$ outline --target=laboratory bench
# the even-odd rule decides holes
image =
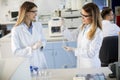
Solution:
[[[76,68],[60,69],[48,69],[44,70],[44,74],[42,71],[42,75],[40,74],[37,76],[31,76],[29,68],[28,69],[29,65],[28,60],[24,59],[25,58],[21,58],[15,57],[17,58],[0,59],[0,80],[73,80],[73,76],[74,77],[78,74],[94,74],[98,73],[99,74],[104,73],[104,74],[107,79],[108,80],[116,80],[114,79],[110,79],[108,78],[108,74],[112,73],[111,72],[109,68],[107,67],[95,68],[91,68],[87,69],[83,68],[80,69]]]
[[[66,52],[63,48],[63,46],[67,46],[76,47],[76,42],[68,41],[65,40],[64,42],[62,38],[59,38],[55,37],[57,38],[52,38],[51,40],[50,36],[48,39],[47,37],[47,42],[45,48],[43,50],[45,56],[48,64],[48,68],[52,69],[57,68],[55,69],[60,68],[75,68],[76,66],[76,58],[73,53],[74,52]],[[14,57],[13,55],[10,46],[11,48],[11,38],[10,40],[11,34],[9,34],[5,36],[0,39],[0,54],[2,58],[5,58]]]
[[[16,57],[12,58],[0,58],[0,80],[31,80],[30,71],[28,67],[29,67],[29,63],[27,59],[19,57]]]
[[[67,40],[62,37],[63,36],[55,37],[51,37],[46,33],[44,32],[49,32],[47,31],[48,29],[46,28],[44,29],[43,30],[44,34],[45,33],[45,37],[47,41],[46,45],[43,51],[45,55],[48,65],[48,68],[52,69],[57,68],[55,69],[60,68],[75,68],[76,66],[76,58],[73,53],[66,52],[63,48],[63,46],[66,46],[64,45],[74,47],[76,46],[76,42],[66,41]],[[10,46],[11,48],[11,41],[10,37],[11,39],[11,35],[10,33],[5,36],[1,38],[0,39],[0,56],[3,58],[15,57],[13,55]]]
[[[63,50],[62,46],[66,45],[74,47],[77,45],[75,44],[77,43],[69,41],[71,42],[65,40],[64,44],[63,42],[64,38],[63,40],[62,36],[58,38],[57,37],[53,37],[51,40],[51,37],[48,36],[47,41],[47,45],[45,49],[44,48],[44,53],[47,60],[48,66],[48,72],[50,72],[51,78],[50,80],[72,80],[75,75],[80,72],[85,73],[89,73],[101,72],[105,73],[106,77],[111,71],[110,72],[109,68],[103,67],[105,68],[93,69],[76,69],[76,58],[72,53],[68,53]],[[12,55],[10,45],[11,47],[11,42],[10,40],[11,34],[8,34],[0,39],[0,78],[1,78],[0,80],[8,80],[7,78],[9,78],[9,80],[34,80],[36,78],[31,77],[30,72],[26,67],[30,66],[29,65],[26,61],[25,59],[14,58],[16,57]],[[115,80],[113,79],[107,79],[110,80]],[[10,78],[8,77],[13,76]]]
[[[99,68],[93,68],[95,69],[91,68],[87,69],[84,68],[80,69],[76,68],[72,69],[71,68],[67,69],[50,69],[46,70],[46,73],[49,73],[45,76],[41,75],[43,76],[39,75],[41,76],[36,76],[32,77],[32,80],[37,80],[35,79],[40,80],[75,80],[73,78],[78,74],[84,75],[85,74],[97,74],[95,73],[99,74],[104,73],[105,78],[108,80],[116,80],[114,79],[110,79],[108,76],[108,74],[112,73],[111,72],[108,67],[103,67]],[[78,80],[86,80],[84,79],[75,79]],[[104,79],[99,79],[102,80]],[[91,78],[90,80],[92,80]]]

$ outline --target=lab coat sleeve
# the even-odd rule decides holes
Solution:
[[[32,52],[32,48],[29,46],[25,47],[21,47],[20,39],[21,40],[19,37],[18,32],[20,32],[16,30],[18,29],[13,28],[11,32],[11,43],[12,51],[14,55],[23,57],[27,57],[31,56]]]
[[[77,41],[78,35],[80,31],[80,29],[79,28],[75,30],[71,31],[70,30],[66,28],[63,32],[64,33],[62,33],[65,38],[69,41]]]
[[[38,30],[40,30],[41,38],[43,46],[43,49],[45,47],[46,43],[45,35],[43,33],[42,25],[39,21],[39,24],[40,26]]]
[[[120,27],[119,26],[115,24],[110,22],[111,21],[103,20],[102,23],[103,35],[104,37],[111,36],[118,36],[120,31]]]
[[[118,33],[119,36],[120,28],[118,25],[114,24],[114,28],[116,28],[116,32]]]
[[[99,51],[101,47],[103,39],[102,31],[98,30],[97,32],[96,30],[95,37],[94,38],[86,48],[76,48],[75,51],[75,56],[85,57],[88,58],[92,58],[96,56],[99,56]]]

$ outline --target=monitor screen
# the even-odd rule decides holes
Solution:
[[[11,18],[16,18],[18,15],[18,11],[15,11],[11,12]]]

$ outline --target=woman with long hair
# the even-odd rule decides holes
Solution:
[[[63,48],[67,51],[74,51],[75,55],[76,57],[77,55],[77,67],[80,68],[96,68],[100,67],[101,63],[99,57],[99,51],[101,47],[103,38],[102,34],[101,25],[101,18],[100,11],[97,5],[93,3],[89,3],[85,4],[82,8],[81,12],[82,22],[82,26],[79,27],[77,31],[76,30],[74,34],[69,32],[66,33],[72,34],[70,35],[75,37],[76,35],[77,37],[76,36],[77,40],[77,48],[74,48],[66,46]],[[65,29],[63,33],[65,32],[66,31]]]
[[[42,51],[43,47],[44,48],[46,41],[42,32],[42,26],[40,22],[36,22],[35,19],[36,21],[37,11],[37,5],[32,2],[27,1],[23,3],[20,8],[19,12],[18,19],[15,25],[12,29],[11,33],[12,33],[11,39],[12,45],[12,53],[13,51],[14,55],[24,57],[28,59],[30,63],[30,68],[32,72],[34,70],[37,71],[41,69],[46,67],[47,66],[46,64],[46,60]]]

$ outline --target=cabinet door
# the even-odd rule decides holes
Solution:
[[[44,53],[46,60],[48,68],[49,69],[55,68],[54,65],[55,67],[54,63],[55,65],[54,60],[54,55],[53,50],[44,50]]]
[[[72,66],[72,67],[76,67],[77,61],[77,59],[75,55],[74,56],[74,52],[66,52],[69,54]],[[67,46],[76,48],[77,46],[77,45],[76,41],[69,41],[65,43],[67,44]]]
[[[67,41],[65,42],[67,46],[71,47],[75,47],[76,49],[77,45],[77,42],[75,41]]]
[[[58,43],[54,43],[54,50],[55,64],[55,68],[69,68],[76,67],[76,59],[73,53],[69,52],[67,52],[63,49],[62,44],[62,42],[56,42]]]
[[[53,45],[52,44],[54,43],[48,42],[47,43],[44,49],[43,50],[46,60],[48,68],[51,68],[49,69],[54,68],[55,64],[54,66],[55,63],[54,62],[54,56],[53,49]]]
[[[66,52],[63,50],[57,50],[59,51],[55,50],[55,68],[72,68],[76,67],[76,59],[74,55],[72,55],[74,54],[70,52]]]
[[[45,55],[48,66],[48,68],[71,68],[76,67],[76,56],[75,58],[74,53],[70,52],[66,52],[63,48],[63,44],[62,41],[58,41],[60,42],[48,42],[44,50],[43,50]],[[66,42],[66,46],[67,45],[72,47],[76,45],[76,43],[74,42]]]

